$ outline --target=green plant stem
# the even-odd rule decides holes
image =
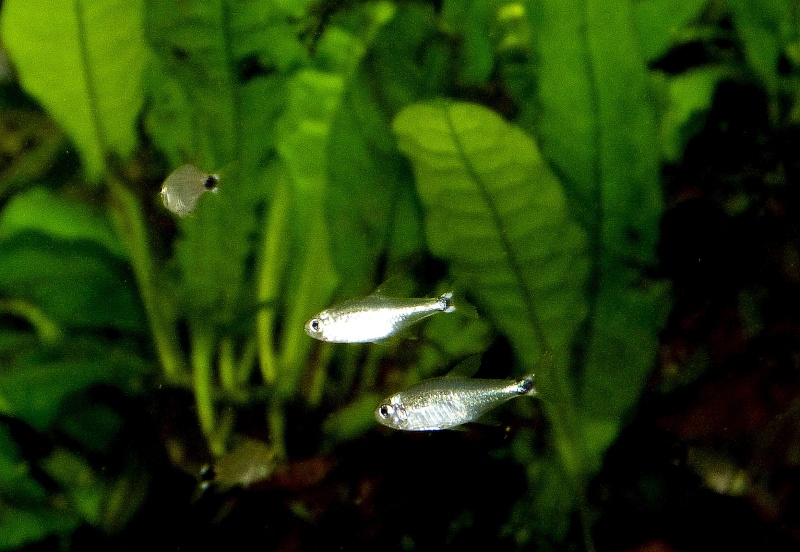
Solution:
[[[241,386],[247,384],[250,379],[255,361],[258,354],[258,343],[255,336],[251,335],[247,337],[243,346],[241,355],[235,367],[235,374],[237,386]]]
[[[220,382],[224,390],[233,392],[237,388],[236,365],[235,367],[233,340],[229,335],[221,339],[219,346],[219,366]]]
[[[278,179],[267,219],[263,240],[260,270],[257,287],[257,299],[258,303],[277,302],[281,275],[285,266],[280,254],[282,245],[286,240],[288,229],[290,206],[289,186],[285,179]],[[262,376],[265,383],[273,384],[277,377],[277,366],[274,343],[275,306],[260,309],[257,316],[258,355]]]
[[[214,337],[208,325],[202,322],[192,321],[190,325],[191,345],[191,362],[193,378],[194,391],[197,413],[201,429],[208,441],[212,453],[219,454],[221,449],[215,439],[216,419],[213,401],[213,383],[212,354],[214,343]]]
[[[48,316],[37,306],[21,299],[8,299],[4,300],[0,300],[0,312],[4,312],[24,319],[33,327],[41,341],[46,344],[54,344],[61,340],[63,336],[63,332],[58,323]]]
[[[179,347],[173,319],[169,312],[168,304],[158,289],[147,235],[140,206],[137,199],[115,175],[109,173],[108,186],[111,214],[117,235],[128,251],[154,341],[157,355],[167,382],[179,382],[184,371],[185,362]]]
[[[327,377],[327,368],[333,355],[333,349],[329,343],[321,343],[318,348],[316,357],[312,365],[312,369],[310,387],[308,393],[308,404],[312,407],[318,407],[321,402]]]

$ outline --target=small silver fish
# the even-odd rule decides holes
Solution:
[[[420,298],[404,299],[392,298],[377,294],[373,294],[367,297],[338,304],[317,314],[306,323],[305,330],[308,335],[318,340],[339,343],[357,343],[378,342],[394,335],[421,320],[439,312],[451,313],[456,310],[452,300],[452,293],[448,292],[437,298]]]
[[[375,418],[379,423],[395,429],[410,431],[430,431],[450,428],[473,421],[495,407],[513,398],[524,395],[535,396],[534,377],[532,374],[518,380],[480,379],[448,376],[426,380],[388,398],[375,409]]]
[[[218,193],[219,175],[204,173],[194,166],[187,164],[176,169],[165,179],[160,192],[165,207],[180,217],[186,216],[193,211],[199,198],[204,193],[209,192]]]

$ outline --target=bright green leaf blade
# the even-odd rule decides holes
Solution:
[[[691,21],[697,18],[710,0],[643,0],[632,3],[634,22],[645,59],[649,61],[653,61],[664,55],[672,44]]]
[[[797,30],[791,28],[797,9],[796,1],[790,0],[729,0],[729,4],[734,25],[740,37],[748,61],[755,72],[762,80],[768,91],[772,94],[777,92],[779,72],[778,62],[782,49],[796,36]]]
[[[54,319],[69,327],[110,328],[131,331],[142,331],[144,321],[141,306],[135,292],[130,285],[133,279],[126,266],[97,246],[59,241],[28,233],[0,242],[0,292],[10,296],[29,300]]]
[[[413,105],[400,113],[394,123],[400,149],[411,158],[425,211],[428,242],[433,253],[448,260],[459,287],[465,288],[511,341],[527,370],[531,369],[546,350],[552,352],[563,362],[586,312],[585,290],[588,265],[584,233],[570,218],[562,188],[542,159],[534,142],[520,130],[482,106],[462,103],[430,103]]]
[[[537,82],[537,129],[548,157],[564,180],[570,202],[588,232],[593,271],[589,315],[574,365],[582,374],[580,404],[584,411],[586,443],[585,466],[590,472],[597,468],[604,451],[618,431],[625,411],[633,405],[651,368],[657,349],[657,339],[668,304],[662,286],[643,278],[642,271],[654,262],[662,210],[658,130],[654,95],[636,29],[632,25],[631,5],[626,1],[545,0],[529,11]]]
[[[113,152],[128,156],[136,144],[136,122],[143,100],[143,93],[140,80],[148,55],[141,31],[141,3],[137,0],[74,0],[55,2],[44,0],[9,0],[3,5],[1,26],[4,44],[18,69],[23,86],[38,99],[65,129],[77,146],[90,179],[98,179],[103,171],[104,155]]]
[[[127,253],[117,240],[110,223],[103,213],[84,204],[59,197],[53,193],[43,188],[35,188],[14,196],[8,203],[0,214],[0,240],[5,240],[15,235],[26,232],[38,232],[53,238],[68,241],[89,241],[100,245],[116,256],[126,259]]]
[[[702,127],[706,114],[710,108],[717,85],[729,72],[722,68],[713,66],[700,68],[664,78],[664,84],[667,94],[667,105],[660,122],[660,133],[663,155],[666,160],[673,163],[678,163],[689,140]]]

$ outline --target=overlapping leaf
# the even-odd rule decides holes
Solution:
[[[474,104],[433,102],[413,105],[400,113],[394,123],[400,149],[412,160],[420,196],[424,204],[428,242],[434,254],[448,260],[453,274],[512,342],[526,368],[531,369],[546,350],[561,358],[567,357],[577,329],[586,314],[586,283],[588,264],[585,236],[569,213],[562,188],[541,157],[535,143],[519,129],[507,123],[488,109]]]
[[[563,177],[570,201],[588,233],[593,274],[588,322],[576,359],[583,387],[578,399],[584,411],[588,466],[596,466],[603,452],[619,430],[622,413],[633,404],[656,355],[657,337],[667,307],[663,287],[641,275],[654,260],[662,207],[660,187],[658,133],[653,94],[628,2],[573,1],[542,1],[527,14],[531,22],[538,86],[536,101],[539,107],[537,130],[545,146],[543,151]]]
[[[77,146],[89,176],[96,180],[103,171],[105,153],[116,152],[127,156],[136,144],[136,122],[144,97],[140,78],[148,56],[141,29],[141,2],[137,0],[71,0],[53,3],[47,0],[12,0],[4,3],[2,13],[3,42],[17,65],[23,86],[45,106],[49,112],[66,130]]]

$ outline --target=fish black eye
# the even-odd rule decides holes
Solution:
[[[219,180],[217,176],[215,175],[208,175],[204,181],[204,185],[207,190],[211,190],[215,188],[217,185]]]
[[[381,417],[385,419],[387,419],[391,416],[393,409],[390,405],[388,405],[384,404],[379,407],[378,412]]]
[[[309,324],[310,328],[315,332],[319,331],[319,320],[317,319],[312,319]]]

